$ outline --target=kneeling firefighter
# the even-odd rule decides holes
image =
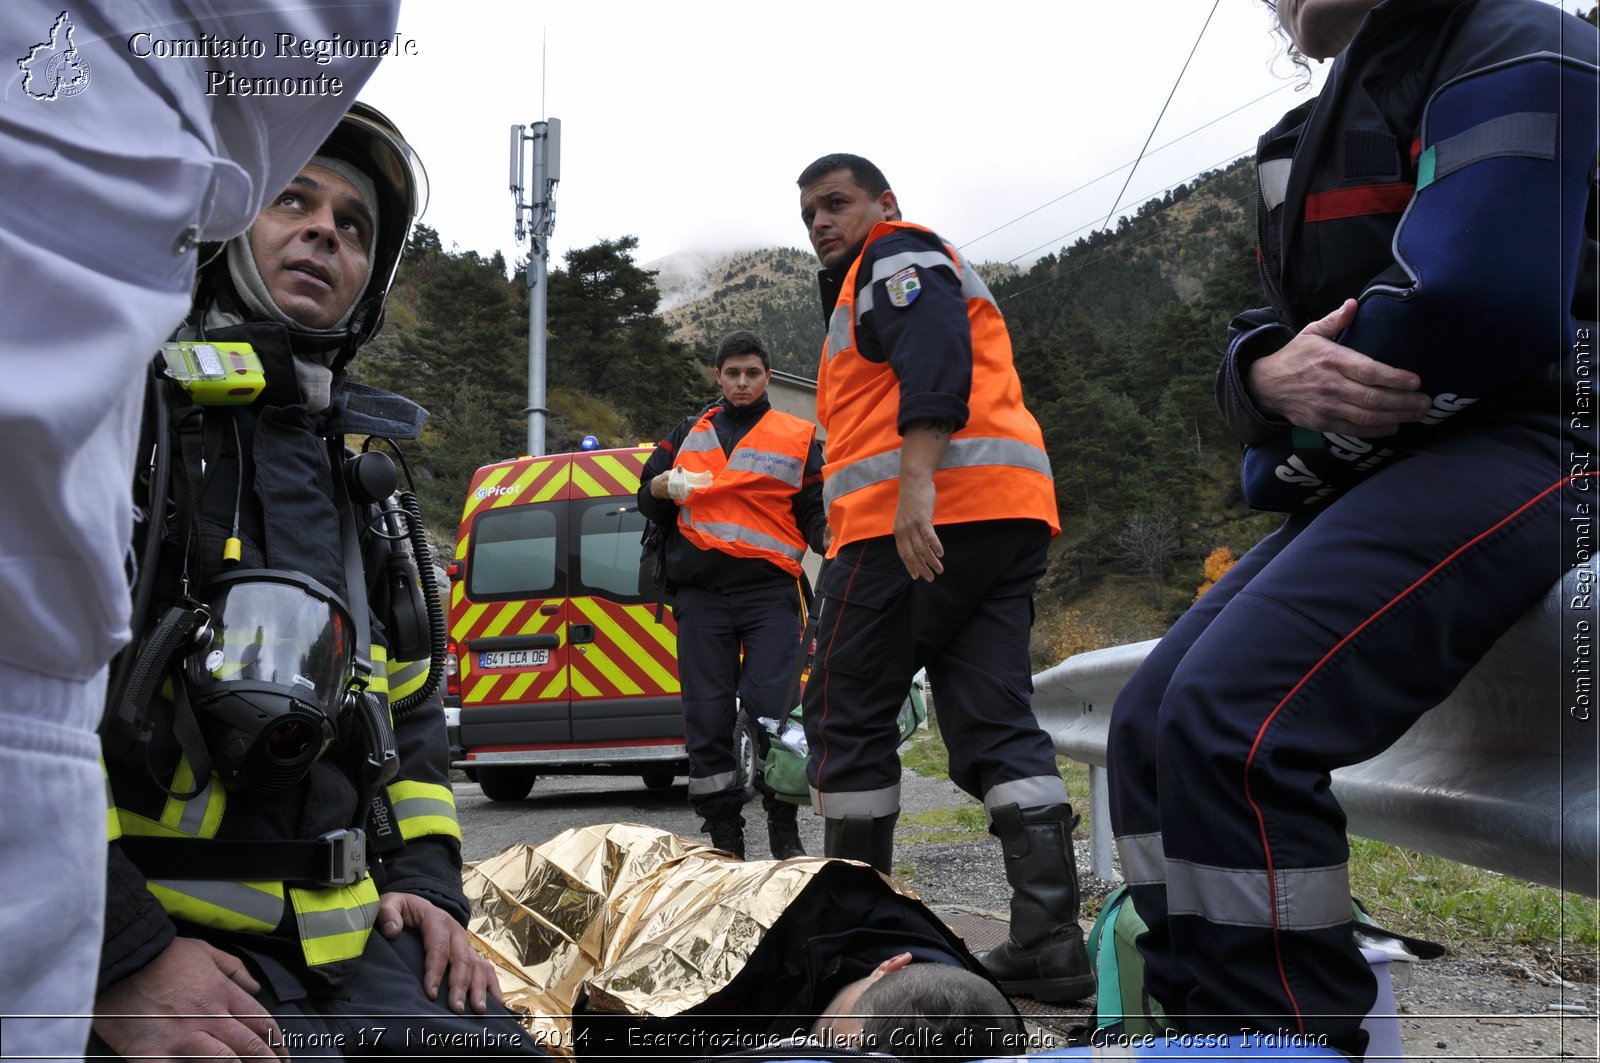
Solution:
[[[216,250],[201,271],[190,316],[153,362],[136,496],[144,518],[136,532],[135,630],[143,635],[114,667],[102,744],[112,798],[107,917],[94,1031],[102,1047],[124,1056],[262,1052],[260,1043],[338,1045],[353,1055],[422,1033],[479,1038],[465,1043],[527,1055],[489,969],[465,937],[460,846],[438,690],[445,634],[415,495],[396,492],[395,463],[371,442],[416,439],[427,412],[405,399],[351,382],[345,367],[381,324],[386,294],[427,189],[423,169],[397,129],[377,110],[358,103],[249,231]],[[359,455],[346,451],[346,436],[367,437]]]

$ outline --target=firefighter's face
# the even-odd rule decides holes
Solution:
[[[760,355],[748,354],[731,356],[725,360],[716,373],[723,396],[729,404],[736,407],[746,406],[755,401],[763,394],[770,379],[770,370],[763,365]]]
[[[365,288],[370,271],[369,256],[374,234],[373,220],[360,191],[345,178],[321,166],[307,165],[280,195],[259,214],[250,231],[250,242],[257,268],[274,303],[288,316],[310,328],[329,328],[337,324]]]
[[[894,191],[888,189],[874,197],[857,183],[848,168],[830,172],[801,190],[801,215],[813,247],[824,267],[832,267],[844,263],[850,252],[864,240],[876,223],[897,218],[899,213]]]
[[[1380,0],[1277,0],[1276,6],[1279,23],[1299,52],[1309,58],[1322,60],[1336,56],[1354,36],[1366,14]]]

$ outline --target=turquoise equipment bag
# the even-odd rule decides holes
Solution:
[[[764,780],[776,798],[796,804],[810,805],[811,801],[806,769],[807,754],[800,705],[796,704],[783,722],[780,732],[772,735],[763,768]],[[925,697],[921,684],[914,681],[897,717],[900,741],[905,742],[927,717]]]

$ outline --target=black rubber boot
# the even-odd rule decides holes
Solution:
[[[766,812],[770,853],[774,859],[783,860],[806,855],[799,835],[796,805],[767,794],[763,799],[763,806]]]
[[[1095,981],[1079,921],[1079,896],[1071,832],[1076,820],[1068,803],[1020,810],[1015,804],[993,810],[991,832],[1002,841],[1006,876],[1013,890],[1009,941],[977,956],[1008,995],[1030,996],[1039,1001],[1060,1004],[1078,1001],[1095,992]]]
[[[867,863],[885,874],[891,874],[895,826],[899,814],[898,811],[886,816],[874,817],[864,815],[825,819],[824,851],[827,857],[854,859]]]
[[[730,815],[706,819],[702,828],[710,834],[712,847],[731,853],[741,860],[745,860],[744,820],[741,814],[734,813]]]

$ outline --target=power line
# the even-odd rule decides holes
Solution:
[[[1089,267],[1100,262],[1120,255],[1127,254],[1163,235],[1162,231],[1158,230],[1149,235],[1130,243],[1122,244],[1080,264],[1071,276],[1075,277]],[[1061,278],[1058,274],[1018,291],[1005,293],[1003,298],[1008,302],[1022,295],[1054,283]],[[1254,190],[1241,197],[1227,199],[1222,202],[1244,205],[1254,199]],[[1214,204],[1206,210],[1217,213],[1220,218],[1220,204]],[[1164,205],[1157,214],[1168,208]]]
[[[1236,155],[1196,172],[1173,183],[1145,194],[1142,199],[1147,200],[1178,187],[1208,172],[1219,169],[1224,169],[1251,153],[1247,152]],[[1070,231],[1021,253],[1006,261],[1014,264],[1034,253],[1055,245],[1086,229],[1094,227],[1094,222],[1087,222]],[[1099,228],[1107,228],[1103,225]]]
[[[992,229],[957,246],[963,250],[1051,206],[1080,192],[1134,164],[1131,160],[1122,164]],[[1147,153],[1155,155],[1210,127],[1251,107],[1276,94],[1294,86],[1292,82],[1285,83],[1190,130]]]
[[[1184,63],[1162,108],[1129,172],[1128,176],[1102,227],[1107,227],[1138,166],[1148,149],[1149,145],[1189,66],[1221,1],[1214,0],[1213,6]],[[1063,295],[1046,329],[1051,328],[1070,297],[1077,278],[1083,271],[1081,267],[1071,275],[1072,284]]]
[[[1214,4],[1181,69],[1158,116],[1130,170],[1124,184],[1101,227],[1106,228],[1115,212],[1149,146],[1154,134],[1166,112],[1200,44],[1212,18],[1220,4],[1220,0],[1214,0]]]

